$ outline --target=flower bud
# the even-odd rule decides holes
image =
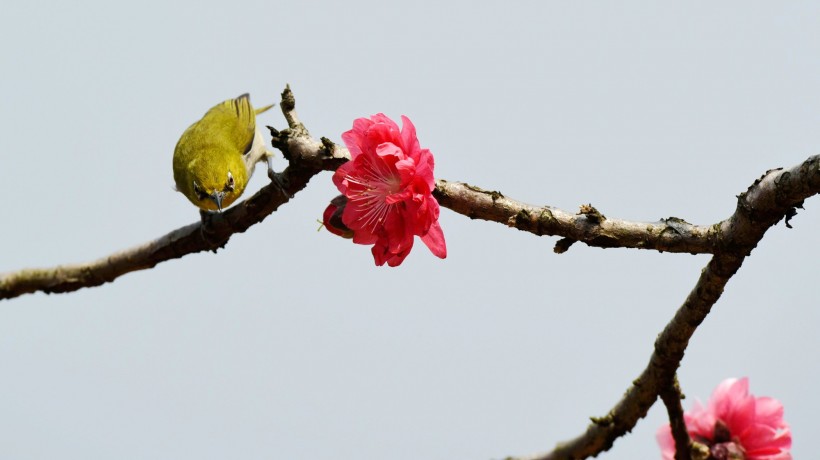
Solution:
[[[354,232],[342,223],[342,216],[348,199],[343,195],[339,195],[331,200],[330,204],[323,213],[323,224],[328,231],[341,237],[349,239],[353,237]]]

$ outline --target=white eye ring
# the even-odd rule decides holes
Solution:
[[[231,172],[229,170],[228,175],[228,177],[227,182],[225,186],[224,191],[233,191],[235,186],[235,182]]]
[[[196,182],[197,181],[193,181],[193,186],[194,192],[199,200],[203,200],[207,198],[207,194],[202,190]]]

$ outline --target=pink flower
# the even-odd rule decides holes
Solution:
[[[337,169],[333,177],[333,182],[348,201],[342,213],[342,222],[353,234],[353,242],[359,244],[373,244],[372,253],[377,265],[398,266],[405,258],[413,247],[414,236],[418,236],[437,257],[446,258],[446,246],[442,230],[438,223],[439,205],[432,195],[435,184],[433,173],[434,161],[432,153],[427,149],[420,149],[414,126],[408,118],[402,116],[402,129],[393,121],[381,113],[368,118],[355,119],[352,130],[343,133],[342,138],[351,154],[351,160]]]
[[[753,460],[790,460],[791,435],[789,427],[783,419],[783,406],[779,401],[766,397],[757,398],[749,393],[748,378],[724,380],[714,391],[706,407],[696,402],[691,412],[684,413],[684,419],[692,441],[702,444],[709,448],[710,454],[709,459],[722,460],[734,459]],[[674,460],[675,446],[669,423],[659,429],[656,436],[662,451],[662,459],[667,460]]]

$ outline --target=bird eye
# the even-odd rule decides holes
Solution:
[[[227,182],[224,189],[225,192],[234,191],[235,186],[235,182],[233,177],[230,171],[229,170],[228,175]]]
[[[201,200],[205,200],[208,196],[199,186],[194,180],[193,185],[194,193],[196,194],[198,199],[201,201]]]

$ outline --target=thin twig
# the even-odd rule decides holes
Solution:
[[[683,396],[676,376],[672,383],[661,388],[660,397],[667,409],[668,416],[670,421],[671,432],[676,446],[675,455],[675,460],[691,460],[691,440],[685,423],[684,414],[681,402]]]

